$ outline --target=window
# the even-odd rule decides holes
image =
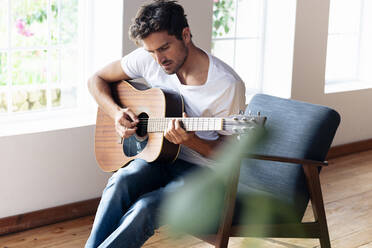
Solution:
[[[362,85],[368,86],[372,81],[372,74],[370,68],[372,64],[372,34],[370,26],[372,22],[371,16],[372,6],[372,1],[368,0],[330,0],[330,6],[329,25],[326,66],[326,92],[337,91],[337,87],[349,89],[358,88]]]
[[[122,51],[122,1],[115,1],[110,4],[97,0],[0,0],[0,136],[5,136],[69,128],[95,124],[96,105],[85,86],[89,76],[107,63],[120,58]]]
[[[262,76],[262,66],[263,58],[262,53],[264,37],[264,19],[263,17],[265,5],[265,1],[259,0],[214,0],[213,19],[212,53],[234,68],[249,88],[246,90],[261,91],[260,77]]]
[[[290,97],[292,70],[296,0],[214,0],[213,15],[212,53],[230,65],[240,76],[245,83],[246,87],[247,102],[255,93],[262,92],[283,97]]]
[[[0,44],[0,69],[1,73],[0,82],[0,113],[16,113],[38,111],[49,111],[77,107],[79,81],[81,80],[82,65],[80,43],[81,35],[79,31],[79,11],[81,7],[78,0],[69,0],[65,1],[57,0],[22,0],[12,1],[0,0],[0,15],[2,19],[0,29],[2,40]]]

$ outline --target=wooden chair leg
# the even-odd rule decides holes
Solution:
[[[229,239],[229,236],[230,235],[226,234],[220,237],[219,236],[218,234],[215,242],[215,248],[227,248]]]
[[[320,243],[321,247],[322,248],[331,248],[330,240],[329,237],[328,233],[324,236],[328,236],[327,237],[323,237],[319,238]]]
[[[319,222],[319,227],[320,235],[319,239],[321,248],[329,248],[331,247],[329,235],[326,218],[323,199],[321,189],[318,170],[318,168],[307,165],[303,166],[308,185],[315,221]]]
[[[215,244],[215,248],[227,248],[229,239],[232,222],[234,211],[238,184],[240,171],[240,163],[239,165],[235,165],[232,169],[230,176],[227,181],[227,187],[225,195],[225,200],[226,204],[224,207],[218,232],[216,236]]]

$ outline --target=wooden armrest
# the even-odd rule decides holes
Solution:
[[[306,165],[317,166],[315,167],[324,166],[328,166],[328,162],[326,161],[319,161],[303,159],[290,158],[286,157],[276,156],[263,155],[257,154],[247,154],[248,157],[254,159],[264,160],[280,162],[284,162],[296,164]]]

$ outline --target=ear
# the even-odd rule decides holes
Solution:
[[[183,41],[187,44],[191,42],[191,34],[190,29],[189,27],[185,27],[182,32],[182,37]]]

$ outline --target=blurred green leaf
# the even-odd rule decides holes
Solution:
[[[240,162],[243,155],[252,150],[255,145],[264,137],[264,131],[258,128],[256,131],[244,136],[240,141],[234,140],[230,142],[222,149],[221,154],[216,160],[215,169],[212,174],[210,170],[194,173],[186,179],[186,186],[175,193],[171,194],[164,205],[163,212],[163,222],[169,224],[176,233],[180,232],[184,232],[196,234],[206,234],[215,231],[220,220],[220,216],[224,201],[225,193],[225,185],[232,171],[240,166]]]

